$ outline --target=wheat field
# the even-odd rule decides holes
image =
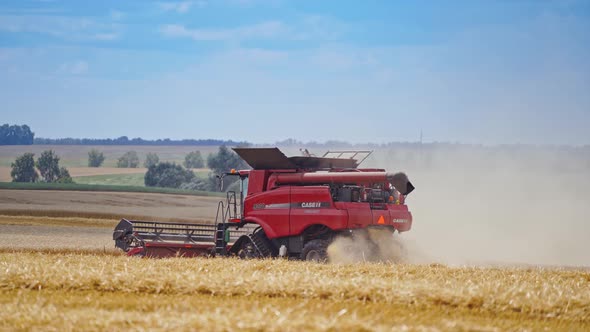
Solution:
[[[425,331],[452,330],[500,331],[507,330],[590,330],[590,272],[581,270],[530,268],[504,268],[450,267],[438,264],[416,265],[378,263],[343,264],[319,264],[284,260],[190,259],[186,258],[142,259],[125,257],[115,251],[103,252],[63,250],[30,251],[3,250],[0,255],[0,329],[13,330],[206,330],[217,331],[241,329],[254,331],[265,330],[297,331],[306,330],[359,330],[366,331],[415,330]]]

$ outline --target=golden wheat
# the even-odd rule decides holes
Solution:
[[[533,268],[453,268],[440,265],[399,265],[372,263],[344,265],[336,264],[318,264],[280,260],[191,259],[183,258],[159,259],[142,259],[95,254],[68,252],[0,252],[0,318],[4,327],[28,329],[38,327],[60,329],[121,329],[125,327],[135,329],[193,329],[224,330],[241,328],[257,330],[346,329],[384,330],[393,328],[432,329],[504,330],[517,328],[590,329],[590,275],[589,271]]]

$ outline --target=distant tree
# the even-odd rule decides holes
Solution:
[[[158,164],[159,160],[159,158],[157,154],[153,153],[148,153],[144,162],[144,167],[148,168],[157,164]]]
[[[59,161],[60,158],[51,150],[47,150],[42,152],[36,163],[36,166],[45,182],[54,182],[58,179],[60,174]]]
[[[134,151],[128,151],[122,156],[118,159],[117,163],[117,167],[122,168],[137,168],[139,164],[139,159],[137,153]]]
[[[208,177],[204,178],[203,177],[195,176],[190,182],[186,182],[181,184],[180,188],[188,190],[207,191],[218,191],[220,182],[218,178],[214,175],[211,172]]]
[[[193,172],[184,168],[180,165],[167,162],[163,162],[149,167],[144,177],[144,182],[146,186],[178,188],[184,183],[190,182],[195,176]]]
[[[14,163],[11,164],[11,176],[13,182],[36,182],[39,176],[35,168],[34,153],[26,153],[21,156],[17,157]]]
[[[63,183],[74,183],[74,182],[68,170],[64,167],[60,167],[59,172],[59,174],[57,180],[54,182]]]
[[[88,153],[88,166],[91,167],[100,167],[103,163],[105,159],[103,153],[95,149],[91,149]]]
[[[248,165],[235,153],[226,147],[227,146],[222,145],[216,154],[212,154],[208,156],[207,163],[208,166],[214,173],[219,174],[223,173],[228,172],[232,169],[241,169],[248,168]]]
[[[59,167],[59,162],[60,158],[52,150],[48,150],[43,152],[35,164],[44,182],[74,183],[70,175],[68,170],[64,167]]]
[[[0,127],[0,145],[29,145],[33,144],[34,140],[34,134],[29,127],[30,126],[24,125],[21,126],[17,125],[11,125],[5,124]]]
[[[58,138],[54,139],[50,138],[34,138],[34,143],[32,144],[41,145],[121,145],[137,145],[160,146],[218,146],[222,145],[239,146],[247,145],[250,143],[244,142],[237,142],[230,140],[227,141],[214,139],[189,139],[175,140],[167,139],[145,140],[141,138],[136,138],[130,139],[126,136],[122,136],[118,138],[95,139],[93,138]],[[5,144],[0,141],[0,145]]]
[[[232,170],[230,169],[243,169],[248,168],[248,165],[235,153],[223,145],[219,147],[218,153],[209,155],[207,162],[208,166],[212,171],[209,177],[209,186],[215,191],[219,191],[218,180],[215,175],[223,174]],[[238,180],[237,177],[225,177],[223,183],[223,189],[226,191]]]
[[[129,143],[129,140],[127,136],[122,136],[116,139],[115,140],[116,144],[119,144],[124,145]]]
[[[200,151],[195,151],[188,153],[185,157],[184,166],[187,168],[203,168],[204,166],[204,161]]]

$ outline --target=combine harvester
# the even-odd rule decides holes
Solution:
[[[122,219],[115,229],[113,236],[116,246],[131,256],[165,257],[170,256],[223,256],[234,255],[242,258],[279,257],[297,258],[305,260],[326,261],[328,245],[338,236],[367,238],[368,231],[375,228],[393,233],[411,230],[412,216],[405,204],[405,197],[415,189],[404,173],[389,173],[382,169],[357,168],[370,155],[371,151],[347,151],[327,152],[323,157],[315,157],[306,152],[305,156],[287,157],[277,148],[234,148],[235,152],[251,166],[251,170],[232,171],[220,176],[221,183],[226,176],[240,177],[240,192],[229,191],[225,202],[219,202],[215,224],[190,224],[138,221]]]

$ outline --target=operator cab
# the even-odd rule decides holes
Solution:
[[[239,176],[239,193],[233,190],[229,190],[226,192],[227,198],[227,205],[230,212],[229,216],[231,221],[237,222],[241,220],[241,218],[244,214],[244,201],[247,195],[248,191],[249,176],[250,170],[243,170],[237,171],[233,169],[229,172],[218,176],[219,182],[220,188],[219,186],[220,191],[224,191],[225,184],[224,177],[232,177]],[[226,187],[230,188],[235,182],[231,181],[233,182]],[[238,212],[238,207],[239,209],[239,215]],[[239,194],[239,197],[236,196]],[[233,210],[233,214],[231,213]]]

